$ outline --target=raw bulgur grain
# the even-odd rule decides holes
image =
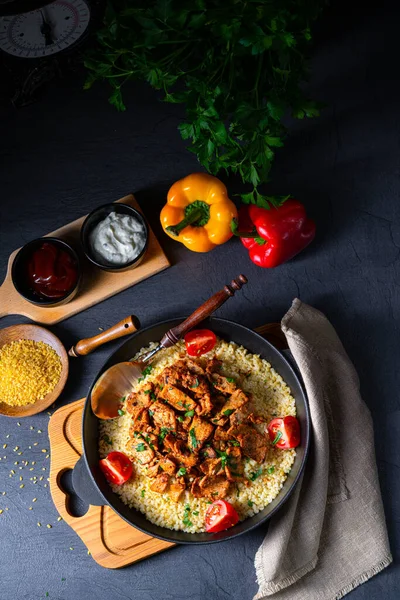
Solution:
[[[21,339],[4,345],[0,350],[0,400],[11,406],[22,406],[31,404],[43,398],[54,389],[60,378],[62,365],[60,358],[55,350],[47,343]]]

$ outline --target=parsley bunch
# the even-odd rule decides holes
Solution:
[[[104,18],[104,28],[97,32],[98,46],[86,57],[85,64],[89,72],[85,87],[89,88],[97,80],[108,80],[112,88],[109,100],[118,110],[125,110],[122,94],[123,85],[130,79],[142,79],[161,92],[164,102],[185,104],[186,120],[178,126],[183,139],[190,140],[189,150],[196,154],[200,162],[209,172],[216,174],[221,170],[239,175],[251,190],[241,196],[244,202],[268,207],[280,200],[263,195],[259,190],[259,185],[267,181],[276,149],[282,146],[286,131],[281,119],[289,110],[296,119],[318,116],[317,104],[304,96],[300,85],[306,78],[306,49],[311,39],[310,26],[320,12],[325,0],[175,0],[111,0]]]

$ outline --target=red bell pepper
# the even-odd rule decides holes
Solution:
[[[275,267],[289,260],[304,249],[315,237],[315,223],[307,217],[304,206],[297,200],[290,198],[277,208],[273,207],[267,209],[252,205],[243,205],[239,211],[239,218],[238,227],[233,227],[234,233],[240,237],[243,245],[248,249],[251,260],[260,267],[269,268]]]

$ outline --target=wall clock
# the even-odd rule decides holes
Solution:
[[[50,56],[69,49],[79,42],[88,30],[91,17],[91,9],[86,0],[57,0],[40,8],[20,14],[0,17],[0,50],[18,58],[32,59]]]
[[[0,0],[0,58],[1,70],[0,75],[7,98],[16,106],[22,106],[38,99],[38,90],[51,80],[79,67],[81,63],[82,52],[87,46],[90,36],[101,24],[105,4],[104,0],[33,0]]]

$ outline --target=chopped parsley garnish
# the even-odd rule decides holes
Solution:
[[[194,415],[195,410],[194,412],[194,410],[190,410],[186,412],[184,416],[187,417],[193,417]]]
[[[275,469],[275,468],[276,467],[272,466],[267,469],[267,473],[270,474],[274,473]]]
[[[199,514],[199,511],[193,511],[192,514],[196,516],[200,515]]]
[[[160,386],[160,390],[161,392],[164,388],[164,385],[160,385],[159,388]]]
[[[151,372],[152,370],[152,365],[150,365],[146,367],[142,372],[143,377],[140,377],[138,380],[138,382],[140,382],[144,380],[146,376],[147,377]]]
[[[150,395],[150,397],[153,401],[156,400],[156,396],[154,392],[151,392]]]
[[[141,496],[143,499],[145,495],[145,491],[143,488],[141,491]]]
[[[192,527],[193,525],[191,521],[189,516],[191,509],[190,510],[190,505],[185,505],[185,506],[183,518],[183,524],[187,527]]]
[[[183,406],[183,402],[182,401],[178,401],[177,404],[178,405],[182,407]]]
[[[235,411],[232,409],[227,409],[223,411],[223,414],[228,417]]]
[[[272,445],[276,445],[279,441],[282,438],[283,434],[281,430],[278,430],[276,434],[275,438],[272,442]]]
[[[198,441],[195,435],[195,433],[194,429],[191,429],[189,432],[192,448],[196,448],[198,444]]]
[[[241,445],[240,444],[237,440],[229,440],[229,443],[233,446],[237,447]]]
[[[219,492],[212,492],[212,494],[210,495],[214,496],[214,497],[219,495]]]
[[[125,402],[126,398],[126,396],[122,396],[124,397],[120,398],[120,401],[121,403]]]
[[[102,441],[103,439],[108,445],[112,445],[112,440],[110,439],[108,435],[104,434],[102,437]]]
[[[205,502],[207,503],[205,504],[211,504],[213,503],[209,500]]]
[[[146,447],[144,443],[142,442],[138,444],[135,449],[136,449],[137,452],[142,452],[146,450]]]
[[[184,420],[185,419],[181,416],[178,416],[177,418],[179,422],[183,422]]]
[[[235,379],[231,377],[226,377],[227,382],[231,383],[235,383]]]
[[[143,437],[151,449],[154,450],[154,446],[151,441],[150,437],[147,435],[143,435]]]
[[[148,412],[151,417],[154,415],[154,412],[149,409]]]
[[[197,377],[195,380],[195,383],[189,387],[193,389],[198,388],[200,383]]]
[[[216,449],[215,450],[216,452],[219,457],[220,457],[221,461],[221,466],[223,469],[226,465],[228,460],[228,456],[226,452],[224,451],[220,451]]]
[[[125,411],[124,411],[120,409],[118,409],[118,414],[119,416],[123,416],[125,415]]]
[[[248,501],[248,506],[251,508],[253,505],[254,504],[253,501],[249,500]]]
[[[251,481],[255,481],[257,478],[261,476],[263,471],[261,466],[257,471],[254,472],[254,471],[250,474],[249,478]]]
[[[148,390],[144,390],[144,394],[148,394],[147,395],[151,393],[151,389],[146,389]]]
[[[185,475],[187,471],[185,467],[180,467],[178,471],[177,472],[177,477],[180,477]]]
[[[160,441],[162,442],[166,436],[171,430],[170,428],[166,427],[161,427],[161,432],[158,437],[159,437]]]

